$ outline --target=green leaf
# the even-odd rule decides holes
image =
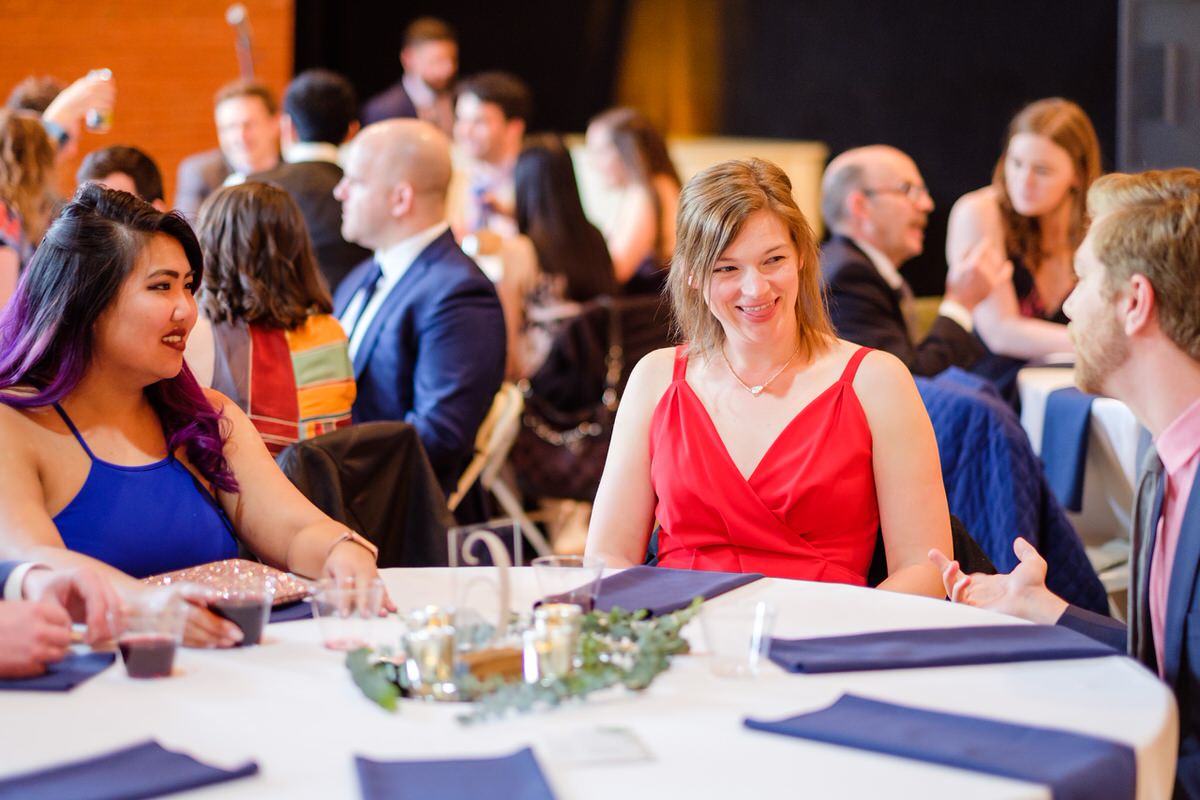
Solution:
[[[348,653],[345,662],[353,679],[364,695],[386,710],[394,712],[398,706],[397,701],[400,695],[400,690],[390,677],[395,672],[388,663],[372,660],[372,649],[363,647]]]

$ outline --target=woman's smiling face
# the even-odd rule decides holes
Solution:
[[[93,363],[131,375],[141,376],[146,385],[177,376],[182,368],[186,339],[197,319],[197,307],[193,292],[195,276],[182,247],[173,237],[160,233],[153,236],[141,252],[112,303],[100,315],[96,323]]]
[[[748,216],[737,235],[716,260],[705,290],[705,299],[710,311],[720,323],[727,339],[761,343],[774,342],[780,337],[796,338],[796,310],[801,263],[795,246],[783,221],[770,210],[760,210]]]

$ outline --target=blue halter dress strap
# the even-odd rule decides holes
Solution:
[[[138,578],[237,556],[238,548],[231,523],[211,494],[197,481],[191,472],[170,453],[162,460],[146,465],[126,466],[106,462],[96,456],[64,409],[57,402],[54,407],[92,462],[83,485],[70,503],[52,518],[67,548],[90,556]]]

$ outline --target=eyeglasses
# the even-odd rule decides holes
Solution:
[[[913,203],[918,203],[931,196],[926,186],[922,184],[905,181],[893,187],[887,187],[863,189],[863,193],[869,197],[878,194],[898,194],[904,196]]]

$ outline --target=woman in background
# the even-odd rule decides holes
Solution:
[[[302,213],[287,192],[271,184],[251,182],[214,191],[199,211],[198,232],[206,266],[201,302],[205,316],[212,322],[215,354],[213,388],[228,396],[249,416],[273,455],[288,445],[349,424],[356,390],[345,331],[332,315],[331,296],[319,273]]]
[[[561,138],[554,133],[527,137],[514,170],[516,218],[520,235],[506,242],[502,250],[504,270],[497,287],[508,329],[508,376],[511,381],[530,377],[541,366],[561,321],[578,313],[582,304],[599,296],[615,294],[617,287],[613,266],[602,234],[586,218],[581,203],[571,157]]]
[[[604,231],[617,279],[626,294],[659,293],[665,285],[668,261],[675,246],[675,222],[681,183],[662,136],[638,111],[630,108],[615,108],[602,113],[592,120],[587,131],[587,150],[595,168],[612,187],[623,191],[617,213]]]
[[[980,241],[988,242],[1000,259],[1012,261],[1012,280],[1001,282],[974,311],[975,328],[993,354],[1024,360],[1072,351],[1061,306],[1075,284],[1073,257],[1086,232],[1086,193],[1101,171],[1099,145],[1091,122],[1079,105],[1059,97],[1036,101],[1022,109],[1010,123],[1004,149],[995,167],[992,184],[961,197],[950,213],[946,256],[951,270]]]
[[[6,303],[13,293],[20,272],[26,265],[49,223],[54,202],[53,187],[56,148],[46,132],[39,116],[31,112],[0,109],[0,308]]]

